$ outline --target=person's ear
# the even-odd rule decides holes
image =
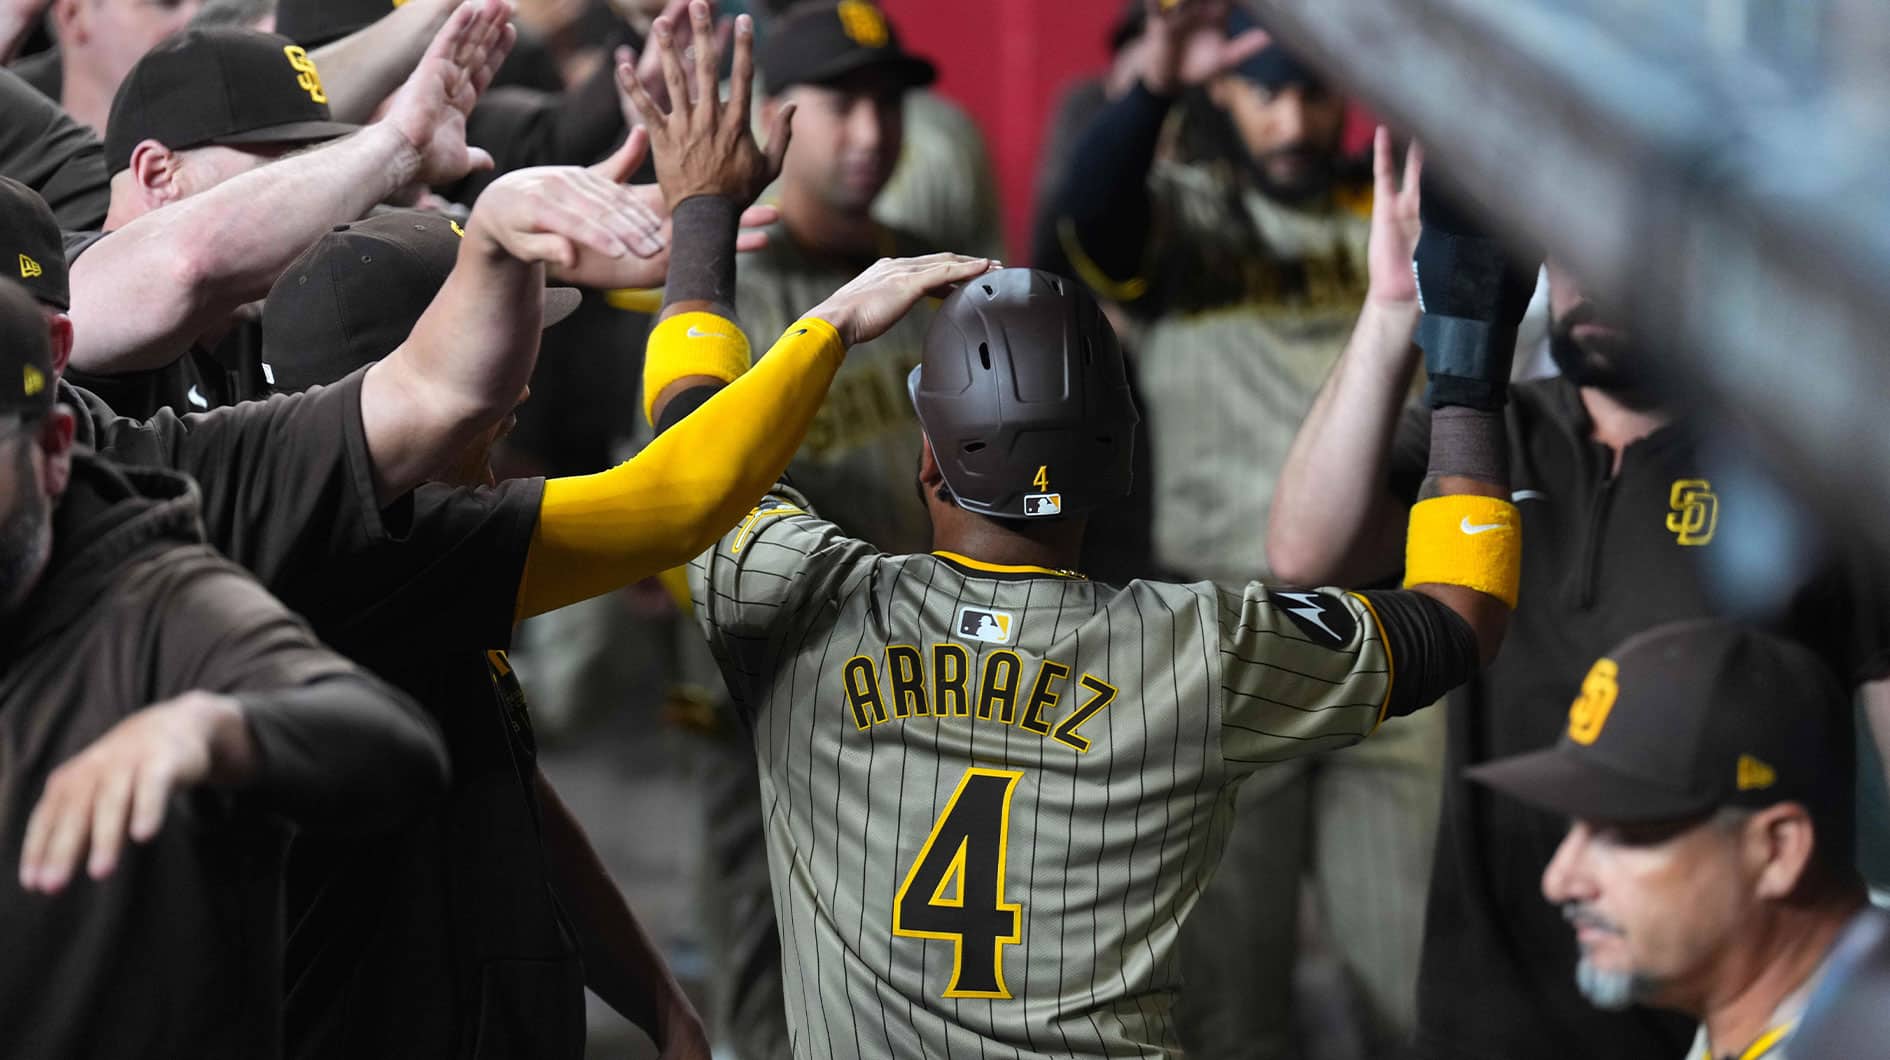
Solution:
[[[1784,802],[1756,812],[1747,822],[1744,837],[1745,859],[1754,876],[1754,895],[1763,900],[1782,900],[1796,891],[1803,882],[1809,870],[1816,844],[1815,829],[1810,815],[1802,805],[1794,802]]]
[[[55,500],[62,496],[70,482],[71,456],[74,444],[76,421],[73,411],[67,406],[60,404],[54,406],[42,421],[37,432],[36,440],[42,465],[42,477],[47,495]]]
[[[133,148],[130,163],[130,171],[147,212],[169,204],[182,198],[183,191],[179,183],[179,156],[157,140],[146,139]]]
[[[87,25],[85,0],[56,0],[51,13],[58,40],[69,45],[84,42],[89,36],[89,25]]]
[[[62,376],[68,364],[74,343],[73,325],[69,316],[64,313],[55,313],[48,316],[48,330],[53,356],[52,368],[55,379]]]
[[[919,471],[919,480],[928,497],[935,495],[944,482],[942,471],[928,438],[922,440],[922,450]]]

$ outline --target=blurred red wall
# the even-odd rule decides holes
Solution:
[[[940,71],[939,91],[966,108],[986,133],[1003,196],[1006,237],[1014,262],[1024,263],[1029,248],[1028,229],[1038,152],[1047,120],[1066,83],[1075,78],[1103,71],[1108,63],[1107,31],[1122,8],[1122,0],[881,0],[909,50],[936,61]]]

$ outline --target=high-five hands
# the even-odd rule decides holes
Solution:
[[[720,50],[712,45],[713,29],[708,0],[691,0],[688,10],[693,50],[693,88],[685,64],[681,38],[671,13],[658,18],[652,26],[652,45],[659,53],[670,105],[666,110],[651,97],[628,64],[620,65],[617,76],[652,141],[659,184],[670,209],[694,195],[724,196],[745,207],[779,174],[791,133],[792,104],[780,107],[770,124],[766,151],[756,141],[749,121],[753,74],[753,21],[746,15],[737,17],[733,38],[733,57],[728,101],[722,101],[717,84]]]
[[[1229,0],[1144,0],[1146,31],[1132,47],[1138,51],[1140,78],[1151,92],[1166,97],[1186,88],[1199,85],[1227,72],[1268,46],[1270,38],[1263,30],[1249,30],[1229,39],[1225,26],[1229,12]]]
[[[390,100],[387,112],[379,124],[398,132],[417,159],[415,179],[423,185],[449,184],[474,171],[489,169],[495,164],[487,151],[466,144],[466,121],[474,105],[487,88],[516,39],[516,31],[510,22],[511,6],[506,0],[469,0],[454,10],[433,40],[418,66]]]
[[[697,90],[693,101],[664,113],[649,99],[628,63],[618,69],[619,82],[646,118],[611,157],[593,167],[543,167],[516,171],[495,181],[479,198],[467,227],[468,235],[487,239],[518,260],[546,263],[553,277],[563,282],[602,289],[659,287],[664,283],[669,261],[669,216],[675,204],[699,194],[724,195],[743,205],[751,202],[777,173],[786,148],[791,107],[777,116],[769,152],[762,152],[748,125],[753,43],[752,22],[744,16],[736,21],[731,101],[722,103],[716,90],[717,49],[708,45],[712,30],[706,1],[690,4]],[[678,33],[668,16],[658,19],[652,31],[673,100],[689,99]],[[762,228],[779,218],[774,207],[751,207],[742,214],[737,249],[754,251],[767,243]],[[653,145],[656,152],[657,185],[625,185]]]

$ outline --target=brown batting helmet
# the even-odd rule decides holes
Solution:
[[[927,335],[922,362],[910,375],[909,385],[917,414],[958,507],[991,517],[1025,519],[1057,517],[1093,510],[1128,495],[1138,414],[1129,390],[1123,355],[1115,333],[1095,301],[1075,283],[1042,271],[1011,267],[969,282],[945,300]]]

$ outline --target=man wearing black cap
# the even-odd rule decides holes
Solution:
[[[1223,0],[1146,1],[1140,36],[1124,46],[1139,71],[1139,82],[1105,108],[1077,141],[1053,205],[1060,243],[1077,276],[1140,325],[1135,369],[1150,425],[1152,549],[1158,569],[1181,577],[1232,580],[1273,571],[1262,531],[1294,435],[1365,302],[1371,188],[1345,171],[1340,147],[1347,105],[1319,73],[1262,34],[1243,6]],[[1377,879],[1422,880],[1428,873],[1443,725],[1439,711],[1405,719],[1359,749],[1261,772],[1241,793],[1243,811],[1228,855],[1184,946],[1190,981],[1203,986],[1179,1010],[1185,1043],[1203,1055],[1272,1058],[1288,1055],[1302,877],[1324,911],[1319,922],[1361,1003],[1360,1029],[1372,1049],[1406,1036],[1412,1028],[1424,896],[1414,889],[1376,889]]]
[[[78,325],[71,368],[121,413],[145,417],[163,406],[184,414],[266,393],[252,329],[229,330],[239,307],[264,295],[289,259],[331,225],[351,220],[403,189],[455,177],[490,161],[464,142],[464,118],[511,39],[505,3],[489,0],[457,9],[381,120],[321,149],[270,165],[271,160],[300,146],[341,138],[355,127],[331,121],[322,73],[300,48],[277,36],[238,29],[193,30],[162,44],[138,63],[120,90],[106,144],[114,191],[104,235],[71,239],[73,318]]]
[[[1556,746],[1470,768],[1468,778],[1572,823],[1541,880],[1542,893],[1571,924],[1580,948],[1579,965],[1569,970],[1582,994],[1595,1006],[1616,1012],[1636,1003],[1682,1011],[1701,1022],[1688,1060],[1776,1060],[1840,1054],[1798,1052],[1791,1038],[1834,956],[1850,940],[1866,941],[1878,963],[1890,954],[1889,916],[1871,907],[1854,862],[1854,740],[1850,698],[1822,661],[1803,646],[1731,624],[1703,621],[1663,625],[1623,642],[1588,670]],[[1853,995],[1830,1000],[1838,1008],[1881,1007],[1884,998]]]
[[[204,546],[196,486],[176,473],[119,467],[73,445],[74,410],[56,402],[54,353],[35,301],[15,284],[0,279],[0,418],[6,425],[0,476],[0,618],[8,630],[0,695],[0,807],[0,878],[25,890],[0,902],[8,959],[0,964],[8,1052],[32,1057],[161,1055],[242,1058],[279,1056],[283,853],[290,831],[360,834],[395,825],[439,795],[448,773],[439,734],[408,700],[318,644],[307,628],[236,566]]]
[[[741,258],[738,307],[745,328],[771,335],[879,257],[908,257],[927,251],[913,237],[875,222],[870,209],[898,163],[902,138],[902,97],[908,89],[929,84],[936,76],[931,63],[906,53],[885,14],[867,0],[809,0],[775,20],[758,58],[767,98],[763,117],[794,108],[795,135],[773,195],[783,216],[767,248]],[[930,531],[909,486],[916,455],[909,404],[902,400],[904,375],[916,364],[928,315],[922,310],[870,345],[852,352],[796,466],[796,481],[829,503],[829,514],[867,540],[899,551],[923,549]]]

